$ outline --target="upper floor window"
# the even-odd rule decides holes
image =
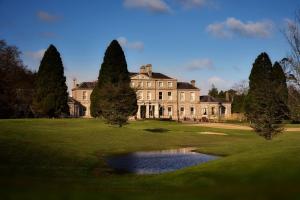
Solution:
[[[168,100],[172,100],[172,93],[170,92],[168,92]]]
[[[186,93],[182,92],[180,94],[180,101],[185,101],[185,94]]]
[[[159,87],[163,87],[163,82],[159,82],[158,85],[159,83]]]
[[[192,92],[190,94],[190,99],[191,101],[195,101],[195,94],[196,93]]]
[[[138,82],[138,88],[142,88],[143,86],[143,82]]]
[[[163,93],[161,92],[159,92],[159,100],[162,100],[163,98]]]
[[[151,86],[151,82],[147,82],[147,87],[150,88]]]
[[[151,92],[149,91],[147,91],[147,100],[151,100]]]
[[[138,91],[137,94],[137,100],[142,100],[143,98],[143,93],[140,91]]]
[[[83,91],[82,95],[82,99],[85,100],[87,99],[87,92],[85,91]]]
[[[168,86],[170,89],[173,85],[172,82],[168,82]]]

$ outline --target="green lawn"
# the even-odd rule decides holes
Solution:
[[[131,123],[123,128],[117,128],[104,124],[101,120],[89,119],[39,119],[31,120],[0,120],[0,195],[1,199],[87,199],[91,198],[104,199],[242,199],[300,199],[300,132],[291,132],[280,135],[271,141],[266,141],[262,138],[249,131],[227,130],[187,126],[173,122],[144,121]],[[113,154],[150,150],[172,149],[180,147],[197,147],[199,152],[222,155],[220,159],[197,166],[184,169],[176,172],[157,175],[148,175],[116,174],[105,164],[104,157]],[[200,131],[210,131],[227,133],[227,136],[211,135],[200,135]],[[157,128],[166,130],[162,132],[150,131]]]

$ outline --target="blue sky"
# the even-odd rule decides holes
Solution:
[[[30,69],[37,70],[44,51],[50,44],[54,44],[61,53],[69,86],[71,86],[71,81],[75,76],[80,82],[96,80],[106,47],[114,39],[118,39],[125,50],[129,71],[137,71],[141,65],[151,63],[154,71],[161,72],[183,81],[189,81],[194,79],[204,95],[213,82],[219,89],[229,89],[233,84],[243,80],[247,80],[254,60],[258,54],[264,51],[269,54],[273,62],[282,58],[288,54],[289,48],[280,30],[284,28],[286,21],[293,18],[296,9],[300,7],[300,2],[293,0],[254,0],[248,1],[234,0],[81,0],[0,0],[0,38],[5,40],[10,44],[18,46],[23,53],[22,57],[25,63]]]

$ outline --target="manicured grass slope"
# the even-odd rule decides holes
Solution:
[[[292,132],[283,134],[271,141],[266,141],[249,131],[227,130],[187,126],[171,122],[146,121],[142,122],[133,122],[123,128],[118,128],[107,125],[98,120],[70,119],[63,120],[41,119],[33,120],[0,120],[0,191],[5,198],[26,199],[51,199],[59,197],[74,199],[100,198],[107,199],[244,199],[295,199],[300,198],[300,133]],[[201,152],[225,156],[217,160],[201,165],[166,174],[149,176],[125,175],[114,174],[105,164],[104,157],[113,154],[145,150],[157,150],[184,147],[195,146]],[[211,135],[200,135],[200,131],[210,131],[227,133],[227,136]]]

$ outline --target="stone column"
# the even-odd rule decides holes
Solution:
[[[137,114],[137,119],[140,119],[141,115],[140,114],[140,105],[138,105],[138,110],[136,116]]]
[[[149,104],[146,104],[146,117],[147,119],[150,118],[149,113],[149,108],[150,110]]]

